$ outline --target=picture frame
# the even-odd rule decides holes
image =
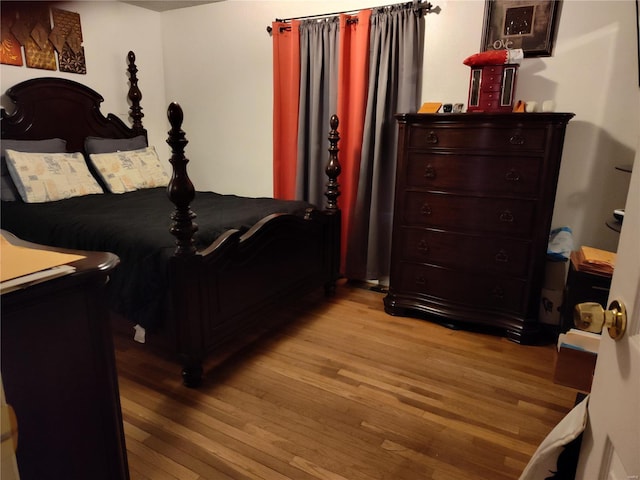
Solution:
[[[560,6],[561,0],[485,0],[484,24],[481,47],[481,51],[508,49],[522,49],[525,57],[542,57],[551,56],[556,30],[557,18]]]

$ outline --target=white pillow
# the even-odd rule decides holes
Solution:
[[[23,152],[7,149],[6,154],[7,167],[20,195],[24,202],[31,203],[40,203],[91,194],[101,194],[103,190],[89,171],[82,153],[33,153]]]
[[[143,149],[97,154],[90,154],[90,160],[111,193],[123,193],[140,189],[159,187],[168,185],[170,178],[162,166],[154,147],[148,147]]]

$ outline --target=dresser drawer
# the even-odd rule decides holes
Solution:
[[[504,151],[544,151],[546,139],[546,130],[542,127],[530,127],[526,128],[496,126],[491,128],[475,127],[454,124],[448,125],[421,125],[417,124],[410,127],[408,142],[409,148],[418,148],[422,149],[441,148],[476,150],[486,149]]]
[[[448,230],[502,234],[514,236],[529,237],[533,231],[536,202],[518,199],[508,199],[477,197],[469,197],[453,194],[406,191],[401,225],[438,227]]]
[[[496,81],[498,82],[483,82],[481,88],[482,92],[495,92],[496,94],[496,99],[500,98],[501,89],[502,87],[501,80]]]
[[[537,194],[539,187],[539,178],[542,161],[542,157],[512,156],[495,156],[444,154],[417,151],[413,151],[408,154],[405,183],[409,186],[432,188],[452,191],[475,192],[482,192],[500,194],[512,194],[532,196]]]
[[[487,271],[508,275],[526,277],[529,265],[531,245],[528,241],[509,238],[495,237],[485,237],[432,230],[423,228],[409,227],[401,227],[399,243],[400,259],[404,261],[427,263],[470,270]]]
[[[499,94],[489,93],[485,93],[483,92],[480,99],[477,107],[474,107],[482,111],[499,111],[498,109],[501,107]]]
[[[483,84],[487,81],[500,83],[502,81],[502,77],[504,72],[504,65],[487,65],[482,68],[483,80]]]
[[[399,271],[393,287],[400,291],[419,294],[475,308],[486,308],[514,312],[522,312],[525,308],[527,285],[525,280],[505,276],[463,272],[465,271],[402,262],[399,267]]]

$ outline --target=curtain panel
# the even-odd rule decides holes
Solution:
[[[326,178],[325,171],[327,160],[327,139],[329,131],[329,119],[337,110],[338,48],[339,17],[332,17],[321,21],[313,20],[302,21],[300,27],[300,77],[298,123],[298,140],[296,174],[296,198],[305,200],[317,205],[325,204],[324,192]]]
[[[339,204],[342,210],[341,251],[341,266],[346,265],[347,248],[349,243],[348,234],[354,211],[360,166],[367,97],[367,92],[369,69],[369,41],[371,10],[363,10],[354,16],[340,15],[340,29],[337,114],[340,122],[339,131],[341,138],[339,146],[340,150],[339,158],[342,168],[340,180],[342,194]]]
[[[336,112],[339,118],[341,176],[339,180],[341,193],[338,203],[342,211],[342,235],[341,272],[350,279],[367,280],[377,279],[385,283],[389,270],[397,137],[394,113],[416,111],[419,105],[420,77],[422,67],[423,17],[415,14],[411,3],[362,11],[353,16],[344,14],[319,20],[292,21],[290,31],[279,28],[290,24],[273,23],[274,41],[274,190],[276,198],[294,198],[309,201],[319,206],[325,203],[324,195],[327,140],[330,116]],[[296,38],[298,42],[298,72],[296,68]],[[299,85],[294,85],[297,74]]]
[[[290,23],[273,22],[272,27],[273,37],[273,86],[274,92],[273,115],[273,173],[274,197],[280,199],[295,200],[295,188],[297,153],[297,137],[299,98],[300,74],[300,60],[299,21],[294,20]]]
[[[394,115],[400,112],[415,112],[419,108],[423,51],[424,21],[422,16],[415,15],[413,7],[405,5],[396,5],[375,10],[371,17],[369,81],[361,159],[353,218],[349,225],[345,274],[348,278],[364,280],[377,280],[384,284],[388,284],[390,264],[391,240],[398,131]]]

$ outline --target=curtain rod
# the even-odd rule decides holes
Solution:
[[[322,14],[312,15],[282,19],[275,18],[275,21],[286,23],[292,20],[298,20],[318,18],[318,19],[331,17],[342,14],[356,13],[362,10],[366,10],[366,8],[361,8],[361,9]],[[414,5],[414,12],[416,15],[420,15],[425,12],[430,12],[434,6],[429,2],[423,3],[419,0],[418,1],[414,0],[412,4],[411,2],[391,5],[368,7],[371,9],[392,7],[398,5]],[[271,25],[266,27],[267,32],[271,35],[272,31]]]

